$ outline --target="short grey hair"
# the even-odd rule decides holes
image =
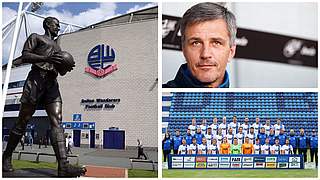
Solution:
[[[213,20],[220,19],[224,19],[227,25],[227,26],[229,33],[230,46],[235,45],[236,36],[237,30],[236,19],[233,13],[231,12],[226,8],[220,5],[219,4],[206,2],[207,3],[200,3],[193,6],[185,12],[180,22],[180,27],[182,44],[184,44],[185,38],[185,31],[188,25]]]

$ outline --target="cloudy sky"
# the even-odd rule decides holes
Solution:
[[[70,3],[44,3],[42,7],[35,13],[45,16],[52,16],[56,17],[61,21],[75,24],[80,25],[85,27],[86,26],[124,14],[134,11],[147,8],[156,6],[156,3],[141,2],[125,2],[113,3],[109,2],[99,3]],[[2,3],[2,20],[3,24],[7,23],[11,19],[17,14],[18,3]],[[28,21],[27,25],[31,32],[43,34],[42,23],[43,19],[42,19],[29,15],[27,17]],[[8,60],[9,55],[9,51],[11,44],[13,33],[11,33],[3,42],[3,53],[2,64],[6,64]],[[25,31],[22,29],[19,36],[19,39],[16,51],[15,56],[16,57],[20,55],[23,44],[26,39]],[[61,26],[62,32],[65,27]],[[26,6],[27,2],[23,4]]]

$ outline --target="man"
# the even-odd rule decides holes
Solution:
[[[179,147],[178,149],[178,153],[179,155],[183,155],[187,154],[188,145],[187,144],[185,139],[182,139],[182,143]]]
[[[264,145],[265,143],[265,139],[266,141],[267,136],[265,132],[265,127],[262,127],[260,130],[260,134],[259,132],[258,137],[260,144],[260,145]]]
[[[208,127],[206,123],[206,119],[202,119],[202,122],[200,126],[199,126],[201,130],[201,132],[204,136],[206,134],[207,128]]]
[[[267,155],[271,153],[270,148],[271,148],[271,144],[270,146],[269,142],[270,141],[268,137],[265,141],[265,144],[261,146],[261,154]]]
[[[318,137],[315,129],[313,129],[312,132],[312,136],[309,137],[310,145],[310,155],[311,161],[312,163],[314,158],[315,159],[316,167],[318,167]]]
[[[192,137],[193,135],[194,137],[194,135],[196,131],[197,126],[196,121],[196,119],[194,118],[192,118],[192,124],[188,126],[188,129],[190,129]]]
[[[237,123],[237,118],[234,114],[232,122],[230,124],[229,122],[228,129],[232,128],[233,131],[232,134],[237,134],[238,132],[238,128],[240,127],[240,123],[238,121]]]
[[[281,154],[287,155],[292,154],[293,154],[293,147],[288,143],[290,142],[289,139],[286,139],[285,142],[285,144],[281,146]]]
[[[219,126],[217,117],[214,117],[213,122],[210,126],[212,129],[212,133],[214,136],[217,135],[218,128]]]
[[[241,144],[238,144],[238,139],[235,137],[233,140],[233,142],[235,143],[231,144],[231,154],[241,154]]]
[[[197,144],[202,144],[202,139],[204,136],[201,132],[201,131],[200,127],[197,127],[197,130],[194,136],[196,139]]]
[[[265,128],[265,132],[268,137],[270,133],[270,129],[274,128],[273,127],[270,122],[270,119],[268,119],[267,118],[266,123],[263,127]]]
[[[223,117],[223,122],[219,125],[219,129],[223,130],[222,131],[222,135],[225,136],[227,133],[227,121],[226,123],[227,119],[226,121],[226,116]]]
[[[140,156],[142,156],[146,159],[144,160],[147,160],[147,157],[145,153],[144,153],[142,141],[139,139],[137,139],[138,147],[138,155],[137,159],[140,159]],[[71,136],[69,136],[69,139],[71,139]],[[73,141],[72,142],[73,144]]]
[[[255,128],[254,129],[254,133],[257,135],[259,133],[261,126],[259,117],[256,117],[256,120],[254,124],[253,123],[251,127]]]
[[[298,137],[298,152],[300,155],[303,154],[304,160],[304,162],[307,162],[307,141],[308,141],[307,137],[304,133],[304,129],[302,127],[300,130],[300,135]]]
[[[241,126],[239,129],[239,133],[236,134],[237,140],[238,138],[238,143],[240,144],[244,144],[243,143],[245,136],[243,132],[243,128]]]
[[[242,154],[253,154],[254,150],[253,144],[249,142],[249,138],[247,137],[246,136],[245,141],[242,145],[241,148]]]
[[[2,168],[4,172],[10,172],[14,171],[11,162],[12,154],[24,133],[25,133],[27,123],[32,117],[38,105],[43,105],[48,115],[48,118],[51,123],[51,143],[58,162],[58,177],[77,177],[84,173],[85,169],[69,164],[65,148],[64,130],[61,126],[62,122],[62,101],[57,80],[58,72],[56,67],[62,64],[63,58],[59,53],[61,50],[55,39],[58,35],[60,28],[58,19],[52,17],[48,17],[43,20],[44,35],[41,35],[34,33],[29,36],[24,45],[21,57],[17,59],[17,64],[22,63],[31,63],[32,66],[25,83],[22,95],[20,100],[21,102],[18,120],[14,127],[11,130],[9,140],[3,155]]]
[[[275,142],[276,137],[274,133],[274,129],[270,129],[270,133],[268,137],[271,147],[272,146],[276,143]]]
[[[191,143],[188,147],[188,154],[197,154],[198,146],[196,142],[196,138],[193,138],[192,141],[192,145]]]
[[[293,154],[297,154],[297,138],[293,129],[292,130],[291,128],[290,133],[288,137],[289,139],[289,143],[293,148]]]
[[[249,133],[245,136],[249,138],[249,142],[250,144],[254,144],[254,140],[256,139],[256,134],[254,132],[254,127],[250,127]]]
[[[222,133],[222,129],[220,127],[218,130],[218,134],[214,137],[217,141],[218,148],[219,146],[220,148],[220,144],[222,143],[223,136],[224,137]]]
[[[177,129],[175,135],[174,137],[173,135],[173,150],[174,154],[178,154],[178,150],[180,145],[182,144],[182,139],[184,138],[180,135],[180,131],[181,130]]]
[[[278,117],[277,122],[274,126],[275,132],[275,136],[278,136],[280,133],[281,129],[284,129],[285,131],[285,126],[281,123],[281,119],[279,118]]]
[[[184,55],[187,62],[181,66],[174,80],[170,81],[162,86],[165,88],[200,88],[204,87],[221,88],[229,88],[229,78],[226,69],[227,63],[234,57],[236,48],[235,42],[237,29],[235,16],[232,13],[222,6],[214,3],[199,3],[186,11],[181,20],[180,26],[182,49]]]
[[[187,145],[190,145],[192,142],[193,135],[191,135],[191,133],[190,129],[187,129],[187,133],[185,137],[185,138]]]
[[[280,154],[281,146],[279,143],[279,139],[277,138],[275,139],[275,143],[271,148],[271,154],[278,155]]]
[[[219,154],[219,146],[217,145],[217,141],[218,140],[214,139],[213,138],[212,143],[211,145],[208,145],[208,154]]]
[[[214,137],[212,134],[212,130],[211,127],[208,127],[207,132],[208,133],[203,136],[207,139],[206,140],[207,144],[210,145],[212,140]]]
[[[199,144],[198,147],[198,154],[207,154],[207,144],[206,139],[204,136],[202,139],[202,144]]]
[[[254,154],[260,154],[261,153],[261,149],[260,140],[257,138],[256,138],[254,146]]]
[[[71,136],[68,136],[67,143],[68,145],[67,150],[67,154],[70,154],[68,153],[72,154],[72,151],[71,150],[73,146],[73,140]],[[138,145],[140,142],[141,141],[138,141]],[[141,146],[140,148],[142,148],[142,143]]]
[[[247,135],[249,131],[250,124],[249,123],[249,118],[246,116],[244,120],[244,122],[241,126],[243,129],[244,134]]]
[[[279,143],[281,146],[284,145],[287,138],[286,133],[285,135],[285,130],[284,129],[280,129],[280,132],[278,136],[279,140]]]
[[[229,128],[228,133],[226,136],[228,141],[228,143],[233,144],[234,134],[233,133],[233,129],[231,128]]]

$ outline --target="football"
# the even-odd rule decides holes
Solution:
[[[75,62],[72,55],[69,53],[65,51],[61,51],[57,53],[62,56],[63,62],[62,60],[62,64],[58,65],[56,65],[56,68],[60,75],[62,75],[62,76],[66,74],[66,73],[71,71],[71,69],[72,71],[74,66],[75,68]]]

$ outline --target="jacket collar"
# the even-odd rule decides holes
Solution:
[[[177,74],[174,80],[177,84],[179,87],[186,88],[190,88],[195,87],[204,88],[206,87],[203,83],[198,80],[193,76],[188,68],[186,63],[181,65]],[[223,83],[219,85],[219,88],[229,88],[229,76],[227,71],[225,71],[225,75],[223,81]]]

